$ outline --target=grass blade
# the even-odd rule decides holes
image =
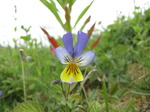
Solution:
[[[108,98],[107,90],[105,81],[103,81],[103,86],[102,84],[103,89],[103,93],[105,101],[105,104],[106,112],[110,112],[109,111]]]
[[[127,107],[126,111],[124,112],[129,112],[130,110],[131,108],[132,110],[132,112],[136,112],[134,108],[133,109],[133,105],[134,99],[132,98],[128,106]]]

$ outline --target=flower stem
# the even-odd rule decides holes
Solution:
[[[65,100],[67,100],[66,94],[64,90],[63,84],[61,82],[61,86],[63,97],[64,95]]]
[[[24,53],[23,49],[20,49],[21,58],[22,70],[22,75],[23,85],[24,97],[24,101],[26,101],[26,85],[25,82],[26,84],[25,79],[24,64]]]
[[[109,108],[108,99],[108,95],[106,85],[105,79],[102,84],[103,90],[103,92],[105,103],[106,112],[109,112]]]
[[[66,105],[66,112],[70,112],[70,109],[69,109],[67,101],[68,101],[68,97],[70,93],[70,84],[68,88],[67,95],[66,92],[64,90],[63,84],[61,82],[62,93],[64,96],[66,103],[65,107]]]
[[[87,102],[88,102],[88,98],[87,93],[84,87],[85,86],[82,86],[83,92],[85,96]]]
[[[70,83],[69,85],[67,95],[67,100],[68,102],[68,97],[70,93]]]

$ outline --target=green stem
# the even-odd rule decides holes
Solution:
[[[25,78],[24,65],[24,60],[22,58],[22,75],[23,85],[24,97],[24,101],[26,101],[26,89]]]
[[[83,85],[82,84],[82,89],[86,99],[86,101],[88,101],[88,97],[86,93],[86,91]],[[87,71],[87,66],[83,75],[85,78]]]
[[[62,93],[64,96],[66,103],[65,107],[66,105],[66,112],[69,112],[69,108],[67,103],[69,94],[70,92],[70,84],[69,86],[67,94],[66,93],[64,90],[63,84],[61,82]]]
[[[66,31],[68,32],[72,32],[72,29],[69,21],[68,23],[67,21],[66,26],[67,24]]]
[[[68,102],[68,97],[70,93],[70,83],[69,85],[67,95],[67,100]]]
[[[82,87],[83,91],[87,102],[88,102],[88,97],[86,93],[86,91],[83,85]]]
[[[62,93],[64,96],[65,100],[67,100],[66,94],[63,87],[63,84],[61,82]]]
[[[71,85],[69,84],[67,95],[67,101],[66,99],[67,108],[67,112],[71,112],[70,108],[68,106],[67,102],[69,98],[68,98],[70,94],[70,89]]]
[[[103,86],[103,91],[105,102],[105,104],[106,112],[110,112],[109,111],[108,98],[107,90],[105,81],[103,79],[102,88]]]

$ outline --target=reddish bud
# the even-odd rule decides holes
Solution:
[[[88,31],[89,38],[91,36],[93,31],[94,31],[95,25],[97,23],[94,23]]]
[[[56,54],[54,53],[55,49],[56,48],[51,47],[50,48],[51,53]]]
[[[84,23],[85,24],[86,24],[90,21],[91,17],[92,16],[89,16]]]
[[[68,7],[66,5],[65,10],[65,18],[67,22],[69,22],[71,17],[70,18],[70,13]]]
[[[55,49],[56,48],[59,46],[59,45],[55,39],[51,36],[49,34],[44,28],[41,28],[43,32],[47,35],[49,41]]]
[[[96,41],[94,42],[93,43],[90,47],[90,49],[92,49],[97,45],[100,40],[102,36],[101,33],[100,35]]]
[[[50,41],[54,48],[57,48],[59,46],[56,41],[53,37],[47,39]]]

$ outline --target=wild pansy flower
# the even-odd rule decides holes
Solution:
[[[0,89],[0,97],[2,95],[2,91]]]
[[[83,53],[82,52],[84,49],[87,43],[89,38],[88,39],[88,34],[85,33],[81,31],[79,31],[78,34],[78,40],[77,44],[73,47],[73,40],[72,35],[71,33],[67,33],[63,36],[62,40],[64,44],[64,47],[60,46],[55,49],[55,53],[57,57],[63,65],[64,64],[68,64],[62,73],[60,77],[62,82],[65,82],[71,84],[75,82],[78,82],[83,80],[83,76],[78,66],[85,66],[91,63],[95,57],[95,53],[91,51],[87,51]]]

